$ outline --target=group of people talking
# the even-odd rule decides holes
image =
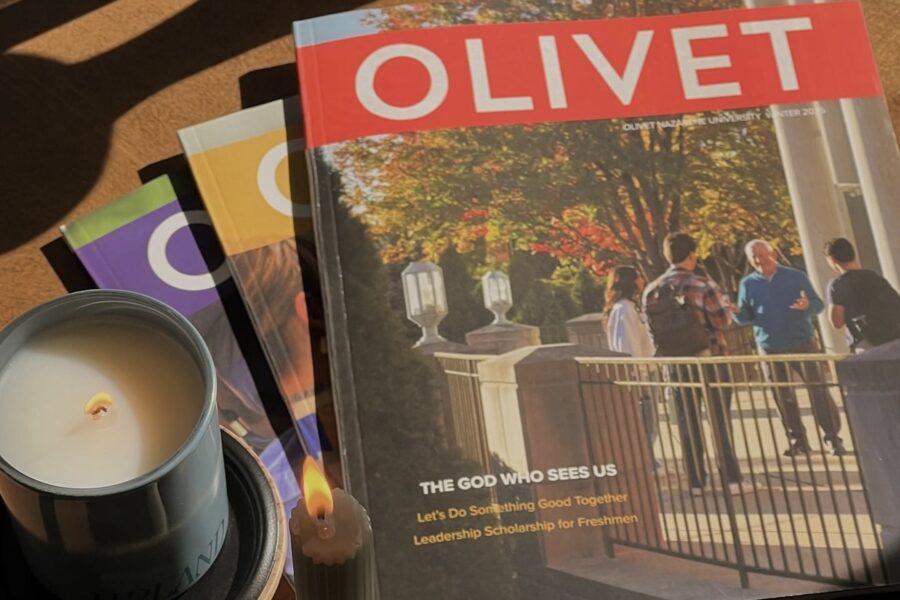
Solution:
[[[621,264],[610,271],[606,291],[606,326],[610,349],[639,358],[699,356],[721,356],[729,354],[725,331],[734,324],[752,326],[756,347],[760,355],[793,355],[783,360],[763,361],[766,379],[776,384],[772,388],[789,443],[783,454],[789,458],[809,454],[811,449],[793,385],[801,382],[808,392],[811,410],[831,453],[839,457],[847,453],[840,434],[841,422],[837,406],[826,387],[821,363],[797,357],[819,352],[814,321],[827,307],[804,271],[780,263],[778,251],[766,240],[756,239],[746,243],[745,252],[751,270],[740,282],[736,302],[732,302],[712,279],[698,271],[697,243],[688,233],[678,232],[665,237],[663,251],[670,268],[647,286],[636,267]],[[701,422],[703,399],[696,386],[678,384],[698,381],[700,376],[717,384],[710,387],[707,408],[720,451],[719,465],[733,494],[749,490],[749,482],[743,479],[730,435],[731,373],[725,364],[686,364],[682,362],[667,365],[663,372],[671,391],[681,436],[682,456],[691,491],[702,496],[707,482]],[[856,353],[900,338],[900,295],[880,274],[861,267],[851,241],[836,237],[824,246],[825,259],[836,274],[826,289],[828,320],[834,328],[845,329],[851,347]],[[655,436],[655,398],[644,397],[641,404],[651,445]]]

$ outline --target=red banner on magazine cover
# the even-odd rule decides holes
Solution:
[[[320,43],[302,38],[297,54],[306,115],[306,134],[309,148],[372,135],[445,128],[651,116],[880,95],[882,91],[858,1],[823,4],[718,11],[656,17],[457,26],[366,34]]]

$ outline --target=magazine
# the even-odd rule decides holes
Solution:
[[[99,287],[134,291],[159,299],[185,315],[198,330],[210,349],[217,373],[217,404],[220,423],[241,439],[259,456],[278,488],[287,520],[300,495],[298,478],[304,454],[272,376],[264,363],[251,369],[246,358],[261,355],[250,325],[201,202],[186,167],[184,172],[158,177],[116,201],[61,228],[65,239]]]
[[[367,506],[373,525],[381,596],[389,598],[758,598],[840,591],[897,582],[895,520],[882,478],[870,476],[888,451],[858,430],[863,407],[837,374],[850,353],[879,352],[900,336],[900,242],[889,224],[900,222],[900,161],[859,2],[803,3],[730,0],[512,0],[390,6],[315,18],[294,24],[304,126],[346,487]]]
[[[296,97],[269,103],[180,130],[178,134],[202,198],[226,256],[226,260],[287,405],[296,422],[308,453],[314,456],[336,448],[336,433],[320,441],[319,421],[326,433],[334,429],[330,413],[327,355],[312,236],[307,177],[299,129],[299,107]],[[326,452],[326,467],[339,476],[339,461],[327,459],[335,452]],[[316,420],[317,403],[321,412]]]

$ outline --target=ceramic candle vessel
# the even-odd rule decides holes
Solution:
[[[26,561],[43,586],[62,599],[110,600],[121,598],[173,598],[194,584],[213,563],[224,541],[229,517],[221,444],[216,414],[214,365],[202,338],[188,321],[166,304],[132,292],[96,290],[70,294],[28,311],[0,333],[0,495],[6,505]]]

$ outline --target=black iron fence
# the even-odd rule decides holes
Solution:
[[[445,424],[450,444],[462,451],[463,456],[481,464],[487,474],[491,468],[490,452],[485,428],[477,363],[491,357],[486,355],[438,353],[434,356],[445,377],[442,386]]]
[[[597,430],[596,421],[619,420],[617,430],[637,432],[638,443],[609,439],[593,439],[594,452],[640,466],[607,483],[611,487],[658,499],[660,509],[658,533],[652,537],[628,527],[614,526],[608,530],[610,543],[633,546],[738,569],[742,585],[747,586],[750,571],[850,586],[884,583],[886,575],[880,537],[872,519],[861,473],[854,452],[853,434],[843,416],[843,391],[834,374],[834,357],[821,355],[633,360],[629,359],[580,359],[587,432]],[[629,404],[642,407],[637,411],[622,409]],[[626,421],[639,413],[642,423]],[[764,373],[762,380],[752,373]]]
[[[578,358],[578,369],[585,430],[593,464],[616,462],[620,475],[604,480],[605,492],[629,494],[641,514],[654,516],[636,525],[611,525],[605,529],[608,553],[613,553],[616,545],[625,545],[736,569],[743,587],[749,584],[748,573],[769,574],[847,586],[883,583],[886,579],[882,540],[872,518],[863,478],[854,452],[855,442],[843,409],[843,390],[835,378],[834,361],[839,357],[818,354],[787,356],[739,356],[674,359]],[[468,456],[490,470],[491,434],[485,424],[479,364],[490,356],[437,353],[436,360],[445,374],[448,429],[452,442]],[[635,509],[633,503],[607,505],[610,517]],[[522,424],[508,422],[501,425],[507,431]]]

